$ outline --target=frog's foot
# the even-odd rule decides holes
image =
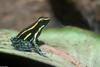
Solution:
[[[40,55],[46,57],[48,56],[46,56],[46,52],[44,52],[41,48],[37,47],[33,49],[35,50],[34,51]]]

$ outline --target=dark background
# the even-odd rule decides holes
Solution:
[[[97,9],[96,4],[96,0],[0,0],[0,28],[5,28],[10,29],[21,30],[27,26],[31,24],[35,21],[36,21],[38,17],[43,16],[52,17],[52,19],[49,25],[47,26],[50,27],[59,27],[68,26],[68,25],[80,27],[86,29],[95,31],[96,30],[100,31],[99,30],[99,16],[96,16],[96,12],[100,11],[98,10]],[[89,20],[91,21],[88,21]]]

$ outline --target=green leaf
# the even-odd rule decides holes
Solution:
[[[86,30],[81,29],[74,27],[67,27],[63,28],[60,28],[44,30],[40,36],[39,39],[40,40],[46,43],[40,47],[42,48],[44,52],[45,51],[47,56],[49,57],[47,58],[40,56],[37,54],[33,52],[27,52],[15,50],[11,45],[10,38],[14,36],[16,36],[17,32],[16,32],[12,30],[0,30],[0,52],[6,53],[9,54],[16,55],[29,58],[33,60],[35,60],[43,62],[48,64],[53,65],[57,67],[99,67],[100,65],[100,57],[99,59],[100,55],[100,35]]]

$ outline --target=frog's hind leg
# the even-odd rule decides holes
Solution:
[[[33,47],[32,48],[32,43],[28,42],[30,41],[26,41],[16,38],[18,37],[13,37],[15,38],[11,38],[11,42],[12,42],[11,46],[15,47],[13,48],[20,51],[26,51],[31,52]]]

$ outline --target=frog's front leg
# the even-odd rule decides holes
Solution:
[[[20,39],[19,39],[16,37],[12,38],[11,37],[12,46],[16,49],[22,51],[32,51],[33,50],[32,43],[31,42]]]
[[[33,41],[34,51],[40,55],[46,57],[47,57],[45,52],[41,49],[39,45],[40,45],[40,41],[36,40],[38,41]]]

